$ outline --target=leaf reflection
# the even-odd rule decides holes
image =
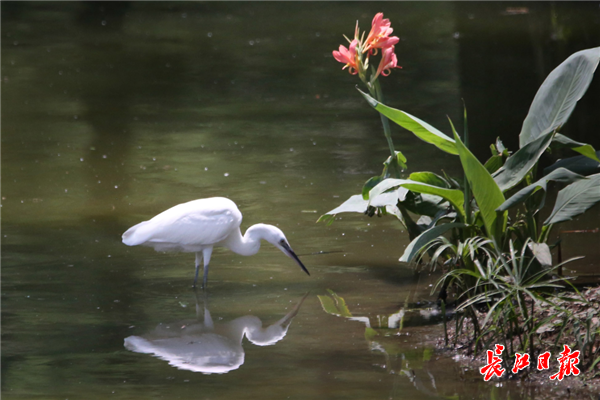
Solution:
[[[378,315],[372,324],[370,317],[353,315],[343,297],[336,294],[333,290],[327,289],[328,295],[317,295],[324,311],[331,315],[362,323],[365,327],[365,337],[369,350],[375,352],[383,354],[384,358],[384,364],[373,364],[381,368],[389,374],[406,377],[420,393],[433,397],[439,397],[434,376],[427,366],[431,360],[434,352],[432,343],[418,339],[418,331],[412,330],[405,330],[407,321],[411,319],[421,320],[421,324],[428,324],[424,321],[436,320],[437,310],[418,308],[409,308],[409,294],[403,306],[396,313],[387,315]],[[416,333],[417,337],[407,345],[408,340],[402,339],[400,337],[408,338]]]

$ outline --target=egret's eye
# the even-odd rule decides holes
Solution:
[[[282,239],[278,242],[283,245],[284,243],[285,245],[285,241],[286,240]]]

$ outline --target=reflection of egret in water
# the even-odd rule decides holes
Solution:
[[[132,336],[125,338],[125,347],[132,352],[151,354],[166,361],[171,365],[180,369],[207,374],[217,373],[222,374],[239,368],[244,362],[245,355],[242,345],[244,334],[252,344],[260,346],[273,345],[284,338],[291,323],[305,299],[306,294],[291,311],[277,322],[263,329],[261,320],[253,315],[243,316],[226,323],[214,323],[208,307],[206,294],[204,300],[204,313],[203,318],[199,302],[196,298],[196,319],[177,322],[170,324],[160,324],[151,332],[142,336]]]

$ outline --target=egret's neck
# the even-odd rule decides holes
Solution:
[[[254,255],[260,250],[260,240],[264,238],[265,225],[261,224],[250,226],[243,237],[239,228],[235,232],[230,235],[224,245],[235,253],[246,256]]]

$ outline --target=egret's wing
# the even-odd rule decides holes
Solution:
[[[183,335],[176,337],[150,339],[138,336],[131,336],[124,339],[125,348],[133,352],[150,354],[167,361],[173,366],[179,369],[210,374],[214,373],[221,374],[237,369],[244,363],[245,354],[241,344],[232,341],[227,337],[212,333],[206,333],[199,335]]]
[[[154,247],[158,250],[174,250],[195,251],[203,246],[209,246],[217,243],[225,239],[240,226],[242,217],[236,205],[230,200],[223,198],[211,198],[192,201],[178,205],[159,214],[150,220],[141,223],[131,228],[123,234],[123,243],[130,245],[145,245]]]

